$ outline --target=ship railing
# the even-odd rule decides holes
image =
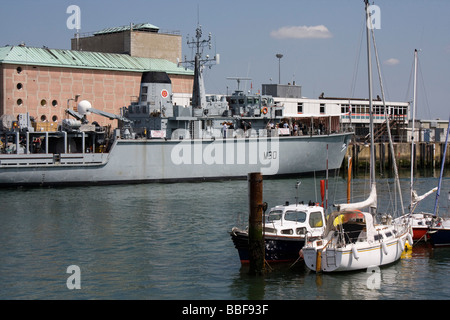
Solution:
[[[60,154],[60,164],[100,164],[106,162],[108,155],[109,154],[103,153],[81,153],[77,154]]]
[[[97,152],[92,152],[95,146],[87,149],[86,142],[87,135],[83,132],[76,133],[81,137],[81,152],[74,153],[69,151],[68,138],[68,133],[64,131],[60,132],[27,132],[25,141],[21,141],[21,135],[17,132],[6,134],[14,137],[12,153],[0,153],[0,166],[19,166],[42,165],[52,165],[57,163],[62,164],[101,164],[107,162],[109,153]],[[49,137],[60,137],[63,136],[63,150],[57,154],[49,151]],[[42,137],[44,140],[38,152],[32,152],[32,146],[33,137],[38,138]]]
[[[337,134],[340,132],[333,132],[323,133],[315,132],[312,134],[307,134],[299,133],[295,134],[287,128],[261,129],[249,129],[245,130],[241,129],[230,129],[230,128],[225,131],[222,129],[201,130],[200,132],[196,134],[192,133],[186,129],[179,129],[175,130],[175,133],[172,133],[171,140],[204,139],[214,139],[223,138],[227,139],[242,138],[255,138],[278,137],[301,136],[309,137],[314,136],[320,136]]]
[[[2,154],[0,160],[0,166],[25,165],[49,165],[54,163],[53,154]]]
[[[60,154],[2,154],[0,158],[0,167],[7,166],[22,166],[45,165],[53,165],[57,163],[64,165],[77,164],[102,164],[107,162],[108,157],[108,153],[80,153],[66,154],[62,153]]]

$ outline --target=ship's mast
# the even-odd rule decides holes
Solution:
[[[210,50],[212,46],[211,43],[212,37],[210,32],[207,39],[202,39],[202,28],[199,24],[196,29],[196,33],[195,37],[190,40],[188,35],[187,43],[190,48],[195,49],[195,53],[194,60],[190,61],[185,60],[183,63],[191,64],[194,68],[194,80],[192,98],[192,106],[195,108],[203,108],[206,102],[205,90],[202,73],[204,67],[207,66],[211,67],[214,63],[219,64],[219,54],[216,54],[211,60],[207,54],[205,58],[202,57],[203,53],[204,47],[208,46]]]

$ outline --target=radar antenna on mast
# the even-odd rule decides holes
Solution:
[[[202,39],[202,27],[198,24],[196,31],[196,35],[189,40],[189,34],[187,38],[187,43],[190,48],[195,49],[195,53],[194,60],[187,60],[186,56],[184,61],[178,63],[178,65],[183,64],[191,64],[194,68],[194,81],[192,99],[192,106],[195,108],[201,108],[203,103],[201,102],[205,99],[204,86],[202,72],[204,67],[207,66],[210,68],[214,63],[219,65],[220,61],[220,55],[216,54],[212,59],[207,54],[203,59],[203,48],[207,46],[210,50],[212,46],[211,44],[212,36],[210,32],[207,39]]]
[[[225,79],[230,80],[236,80],[237,82],[238,87],[237,89],[239,92],[240,88],[240,84],[241,80],[252,80],[251,78],[245,77],[228,77]]]

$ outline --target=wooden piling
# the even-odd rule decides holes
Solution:
[[[249,199],[249,227],[248,231],[249,237],[249,274],[262,274],[265,270],[265,265],[264,261],[265,255],[265,250],[263,232],[263,177],[261,173],[248,173]]]

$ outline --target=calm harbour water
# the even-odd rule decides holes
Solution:
[[[415,245],[412,252],[397,263],[381,269],[380,289],[369,289],[367,285],[368,273],[362,272],[317,275],[309,271],[299,262],[291,268],[287,266],[279,267],[263,276],[249,276],[240,263],[237,252],[228,233],[233,226],[245,224],[248,214],[248,197],[247,180],[217,182],[62,188],[10,189],[0,191],[2,202],[0,213],[0,299],[82,299],[245,300],[249,299],[280,300],[351,299],[450,299],[450,284],[448,280],[450,269],[450,248],[433,248],[427,245]],[[294,186],[297,179],[266,180],[264,182],[264,199],[270,207],[295,199],[296,193]],[[319,181],[312,178],[300,178],[299,199],[306,201],[320,199]],[[346,200],[346,183],[345,179],[332,177],[329,181],[329,204]],[[379,197],[379,211],[391,209],[386,200],[392,197],[386,190],[393,189],[392,179],[379,179],[378,183]],[[71,274],[66,272],[70,265],[79,266],[81,274],[81,290],[69,290],[65,282]],[[419,195],[437,185],[437,178],[418,177],[415,184]],[[450,178],[444,178],[440,201],[441,213],[448,213],[448,192],[450,188]],[[353,190],[360,196],[368,193],[367,179],[359,178],[354,180]],[[421,204],[419,210],[432,211],[435,198],[433,194]],[[404,201],[409,203],[409,180],[403,177]]]

